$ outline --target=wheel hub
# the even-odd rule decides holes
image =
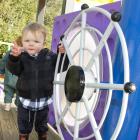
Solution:
[[[85,84],[85,75],[83,69],[79,66],[71,66],[68,71],[66,75],[64,88],[65,90],[65,94],[68,101],[72,102],[76,102],[80,101],[80,100],[82,97],[84,92]]]

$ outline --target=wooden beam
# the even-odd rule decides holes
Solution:
[[[44,18],[46,6],[46,0],[38,0],[38,6],[37,10],[36,21],[41,24],[43,25],[44,23]]]
[[[63,0],[62,6],[61,15],[64,14],[65,14],[66,1],[67,0]]]

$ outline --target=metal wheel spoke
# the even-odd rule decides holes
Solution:
[[[102,138],[97,125],[95,118],[93,114],[93,112],[91,112],[89,108],[88,101],[84,96],[83,98],[83,102],[84,100],[85,107],[87,111],[88,116],[91,124],[91,126],[94,132],[95,136],[97,140],[102,140]]]
[[[82,12],[82,16],[81,25],[81,30],[80,43],[80,59],[79,57],[80,61],[79,60],[80,64],[78,65],[82,66],[83,64],[84,54],[85,40],[85,32],[86,22],[87,14],[84,12]]]
[[[96,50],[94,52],[89,62],[86,67],[87,70],[88,68],[89,70],[90,66],[91,68],[94,62],[94,58],[98,56],[101,52],[103,47],[104,47],[104,41],[106,41],[110,35],[114,27],[111,21],[107,28],[100,41],[98,45]]]
[[[104,83],[86,83],[86,85],[85,83],[86,87],[93,88],[97,89],[95,88],[100,89],[105,89],[118,90],[124,90],[124,84],[118,84]]]
[[[66,51],[70,64],[73,65],[74,63],[73,58],[72,60],[72,55],[68,47],[68,45],[65,39],[63,37],[62,41]]]
[[[74,134],[74,140],[76,140],[77,137],[78,139],[79,133],[79,123],[78,118],[80,114],[80,110],[81,104],[79,101],[76,106],[76,110],[75,114],[76,118],[75,121]]]
[[[55,84],[64,85],[64,81],[54,81],[53,83]]]
[[[56,123],[59,124],[60,124],[61,120],[63,119],[67,112],[69,107],[72,105],[70,104],[72,103],[68,102],[67,103],[63,111],[62,111],[61,115]]]

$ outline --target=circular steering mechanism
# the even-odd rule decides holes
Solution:
[[[66,51],[63,57],[62,61],[60,66],[60,60],[61,54],[58,55],[54,79],[54,103],[53,101],[56,122],[57,128],[59,133],[62,140],[66,139],[64,136],[64,130],[75,140],[87,140],[95,137],[96,140],[102,140],[101,129],[103,125],[107,115],[109,108],[111,100],[113,90],[121,90],[123,95],[121,109],[117,124],[115,129],[110,139],[114,140],[117,138],[123,124],[126,112],[129,93],[133,92],[136,88],[134,84],[129,82],[129,64],[127,48],[124,36],[118,22],[121,16],[117,11],[112,14],[101,8],[95,7],[81,11],[75,18],[69,27],[61,38]],[[113,75],[112,58],[110,50],[110,46],[109,42],[111,37],[114,32],[116,32],[121,44],[123,58],[124,70],[124,83],[113,83]],[[95,26],[88,23],[88,16],[91,12],[94,14],[99,13],[103,15],[106,19],[108,24],[106,26],[104,33],[103,33]],[[66,70],[64,68],[65,61],[67,58],[69,60],[69,64]],[[89,130],[88,132],[84,129]],[[60,69],[60,71],[57,70]]]
[[[72,102],[76,102],[80,101],[83,95],[83,93],[85,85],[85,77],[83,69],[79,66],[71,66],[68,71],[65,79],[65,94],[68,101]]]

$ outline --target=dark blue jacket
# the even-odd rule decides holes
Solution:
[[[51,97],[53,92],[53,83],[55,67],[57,58],[57,54],[55,54],[47,49],[46,47],[45,49],[41,50],[37,57],[33,57],[31,56],[27,53],[26,52],[22,53],[20,57],[15,57],[11,55],[9,55],[9,60],[7,64],[7,68],[11,71],[10,72],[18,76],[17,87],[19,97],[20,96],[29,99],[37,99],[45,97]],[[66,63],[68,64],[68,60]]]

